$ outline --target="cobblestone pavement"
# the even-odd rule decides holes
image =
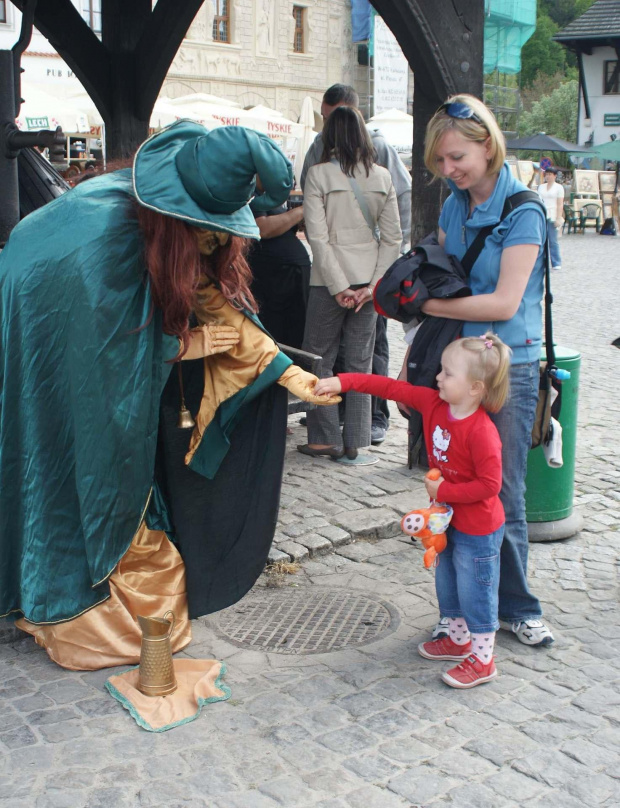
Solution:
[[[531,547],[531,578],[557,636],[551,650],[527,648],[502,631],[497,646],[498,680],[471,691],[453,691],[438,679],[442,665],[421,659],[415,651],[437,618],[432,575],[421,567],[421,554],[393,529],[401,512],[423,502],[420,474],[404,469],[404,427],[396,416],[387,441],[376,450],[382,462],[372,467],[350,468],[296,454],[293,445],[304,440],[304,431],[296,425],[289,449],[277,549],[293,558],[306,558],[297,574],[264,577],[240,608],[257,596],[351,592],[391,605],[392,630],[366,645],[320,654],[273,653],[240,646],[223,636],[218,615],[197,622],[189,656],[225,659],[232,699],[206,706],[199,720],[159,735],[142,731],[102,687],[110,672],[74,673],[57,668],[30,639],[0,646],[0,805],[12,808],[151,806],[229,808],[394,808],[404,806],[467,808],[619,806],[620,802],[620,633],[617,568],[620,539],[620,458],[618,452],[620,351],[609,343],[620,335],[620,240],[589,235],[563,238],[564,268],[553,276],[557,341],[583,352],[576,500],[585,511],[585,531],[572,539]],[[394,357],[402,349],[396,327],[391,332]]]

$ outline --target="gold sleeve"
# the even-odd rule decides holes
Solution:
[[[273,360],[279,351],[274,341],[240,311],[233,307],[214,284],[199,287],[197,291],[194,312],[200,324],[215,324],[232,326],[239,332],[240,338],[238,343],[229,351],[204,358],[205,378],[203,395],[199,411],[195,417],[196,424],[185,460],[189,463],[217,409],[222,403],[253,382]]]

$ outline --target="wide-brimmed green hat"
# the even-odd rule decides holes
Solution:
[[[249,205],[252,199],[254,209],[268,210],[280,205],[286,200],[293,185],[292,165],[277,145],[264,134],[244,127],[230,126],[209,130],[193,121],[179,120],[143,142],[136,154],[133,169],[134,194],[140,204],[161,214],[181,219],[194,226],[251,238],[259,238],[259,231]],[[256,196],[256,174],[260,176],[264,192]]]

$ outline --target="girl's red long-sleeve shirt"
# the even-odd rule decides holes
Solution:
[[[457,530],[473,535],[485,535],[498,529],[505,522],[504,511],[499,496],[502,480],[501,443],[496,427],[482,407],[465,419],[455,419],[450,412],[449,405],[440,398],[437,391],[373,374],[339,374],[343,393],[352,390],[396,401],[420,412],[423,420],[423,428],[430,468],[439,468],[444,479],[438,488],[437,500],[451,505],[454,511],[451,523]]]

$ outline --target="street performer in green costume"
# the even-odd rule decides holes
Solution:
[[[292,186],[292,168],[278,147],[264,135],[237,126],[208,130],[193,122],[179,121],[147,140],[138,151],[133,166],[86,182],[26,218],[15,228],[0,258],[0,615],[12,615],[60,665],[75,669],[92,669],[138,661],[141,635],[134,617],[175,611],[174,651],[191,641],[189,619],[230,606],[250,589],[264,566],[276,524],[285,440],[286,389],[322,405],[334,401],[312,395],[315,377],[292,365],[261,326],[249,286],[251,277],[244,257],[249,239],[260,237],[248,202],[270,209],[284,202]],[[196,419],[194,430],[177,427],[181,400]]]

